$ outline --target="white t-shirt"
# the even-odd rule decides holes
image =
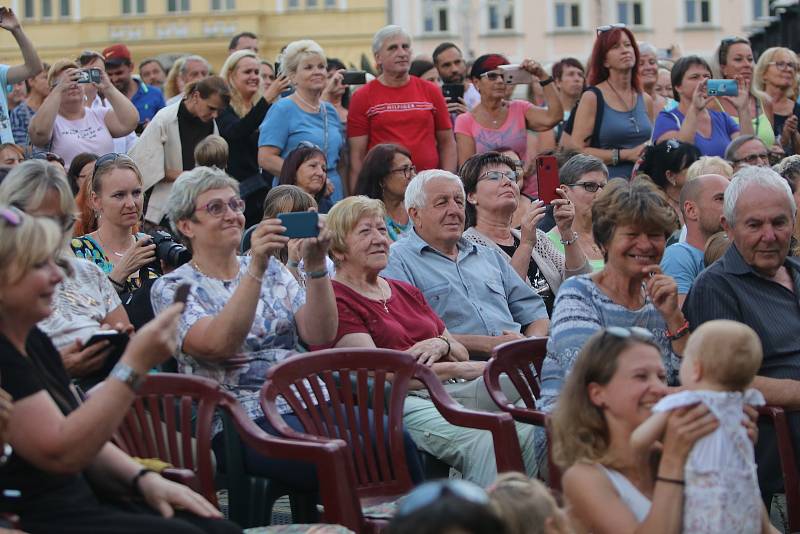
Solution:
[[[86,341],[99,330],[106,316],[122,304],[120,299],[107,277],[97,265],[90,261],[77,258],[67,258],[73,272],[71,276],[65,276],[61,283],[56,286],[52,301],[53,312],[49,317],[38,323],[38,327],[48,335],[59,350],[77,340]]]
[[[113,138],[114,146],[113,150],[115,153],[126,154],[134,145],[138,139],[138,137],[134,131],[126,136]],[[92,103],[91,108],[100,108],[111,109],[110,105],[106,100],[105,102],[97,95]],[[101,156],[105,154],[97,154]]]
[[[80,153],[87,152],[102,155],[112,152],[114,148],[114,143],[110,132],[106,126],[104,119],[110,108],[84,108],[84,117],[76,120],[69,120],[58,114],[55,119],[53,126],[51,142],[51,151],[59,155],[64,159],[66,169],[70,166],[72,159]]]

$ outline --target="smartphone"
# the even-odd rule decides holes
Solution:
[[[738,84],[736,80],[726,79],[711,79],[706,82],[707,96],[738,96]]]
[[[175,291],[173,303],[179,302],[185,304],[186,304],[191,288],[191,283],[183,283]]]
[[[290,212],[286,213],[279,213],[277,217],[281,220],[281,225],[287,228],[283,235],[292,238],[302,238],[317,237],[319,233],[319,214],[316,212]]]
[[[274,65],[274,73],[276,77],[280,76],[281,74],[280,70],[281,66],[281,63],[279,62],[275,62]]]
[[[446,83],[441,86],[441,89],[444,96],[448,103],[458,103],[460,98],[463,98],[464,94],[464,84],[456,84]]]
[[[533,76],[527,71],[521,68],[520,64],[512,64],[510,65],[502,65],[497,67],[503,71],[503,76],[505,83],[509,85],[528,84],[533,81]]]
[[[101,73],[100,69],[96,68],[91,68],[89,69],[82,69],[79,73],[79,78],[77,79],[77,83],[101,83]]]
[[[123,351],[129,340],[128,334],[123,332],[119,332],[115,330],[101,330],[92,335],[84,344],[84,348],[103,341],[108,341],[113,348],[122,350]]]
[[[536,156],[536,162],[538,189],[539,200],[543,201],[547,205],[551,203],[554,199],[560,198],[556,191],[560,185],[557,158],[551,155]]]
[[[342,85],[363,85],[367,83],[366,75],[366,71],[346,71],[342,73]]]

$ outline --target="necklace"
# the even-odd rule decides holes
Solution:
[[[316,106],[310,103],[301,96],[297,90],[294,94],[297,99],[302,103],[313,110],[314,110],[315,114],[319,112],[321,108],[321,103],[316,105]]]
[[[229,283],[235,280],[236,276],[230,279],[219,278],[219,277],[209,275],[203,272],[196,261],[192,260],[190,263],[193,268],[200,274],[205,277],[213,279],[218,280],[224,283]]]
[[[629,114],[628,120],[629,120],[636,133],[640,133],[640,127],[638,121],[633,113],[636,107],[636,102],[637,98],[634,92],[634,98],[632,106],[628,109],[624,111]],[[627,107],[629,105],[626,101],[614,87],[610,80],[607,80],[607,84],[623,105],[623,107]]]
[[[388,297],[386,297],[382,286],[379,278],[378,283],[378,284],[381,294],[381,303],[385,311],[388,315],[389,311],[387,304]]]
[[[118,252],[106,244],[100,237],[99,230],[94,232],[97,239],[102,248],[109,251],[114,255],[118,257],[123,257],[125,253],[129,249],[125,249],[122,253]]]
[[[495,119],[494,117],[486,107],[483,107],[485,113],[491,122],[494,127],[497,127],[500,122],[505,111],[505,102],[502,102],[499,108],[500,118]]]

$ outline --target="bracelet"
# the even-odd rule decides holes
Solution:
[[[288,260],[286,264],[287,267],[297,269],[299,266],[299,262],[294,260]]]
[[[614,148],[613,150],[612,148],[611,164],[614,166],[618,165],[620,161],[620,149],[618,148]]]
[[[440,339],[446,343],[447,347],[447,351],[445,355],[443,356],[448,357],[451,353],[451,344],[447,337],[443,335],[438,335],[437,338]]]
[[[659,481],[678,485],[683,486],[685,486],[685,481],[681,479],[676,479],[658,476],[656,476],[656,481]]]
[[[118,292],[123,291],[127,290],[126,289],[125,285],[119,282],[118,282],[109,276],[108,277],[108,278],[112,285]]]
[[[673,334],[668,327],[666,332],[667,336],[670,341],[674,341],[681,338],[685,336],[689,333],[689,323],[687,319]]]
[[[149,473],[155,473],[155,471],[151,469],[147,468],[142,468],[131,481],[131,489],[134,494],[141,496],[142,493],[139,487],[139,482],[142,477]]]
[[[561,238],[560,243],[565,246],[569,246],[575,243],[578,239],[579,234],[573,230],[572,239],[566,239],[568,240],[562,239]]]
[[[328,273],[327,269],[322,269],[324,270],[314,271],[310,271],[305,273],[305,277],[312,279],[318,279],[322,278],[327,277],[329,273]]]
[[[546,79],[539,82],[540,86],[543,87],[544,87],[554,82],[554,78],[552,77],[550,77]]]
[[[249,276],[260,284],[263,282],[263,274],[261,278],[257,276],[251,272],[249,266],[248,266],[245,272],[247,276]]]

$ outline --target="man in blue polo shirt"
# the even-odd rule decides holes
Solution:
[[[133,77],[133,65],[130,52],[127,46],[123,44],[114,44],[104,49],[102,54],[105,61],[106,72],[116,88],[130,99],[139,112],[139,125],[136,132],[141,131],[159,110],[166,106],[162,92],[157,88],[149,86],[142,81]]]

